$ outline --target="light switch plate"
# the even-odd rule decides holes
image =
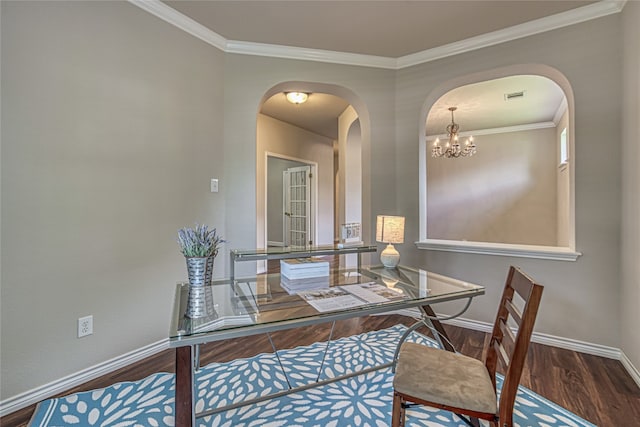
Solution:
[[[210,191],[213,193],[217,193],[218,191],[218,179],[211,179],[210,187]]]

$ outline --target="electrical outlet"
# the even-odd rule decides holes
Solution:
[[[78,319],[78,329],[77,334],[78,338],[79,338],[93,334],[93,316],[92,315],[84,317]]]

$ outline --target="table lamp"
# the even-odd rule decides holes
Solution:
[[[398,264],[400,259],[400,255],[393,245],[403,243],[404,239],[404,228],[405,218],[403,217],[397,216],[377,215],[376,237],[376,241],[388,244],[381,254],[380,259],[385,268],[395,268]]]

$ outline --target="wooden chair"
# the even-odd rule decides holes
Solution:
[[[468,416],[471,420],[462,419],[470,425],[478,425],[478,418],[489,421],[491,426],[511,427],[514,403],[538,309],[543,289],[519,269],[511,266],[508,275],[489,344],[485,351],[485,362],[459,354],[412,343],[404,343],[401,348],[394,378],[394,394],[392,420],[392,427],[404,426],[406,407],[416,404],[425,405]],[[503,370],[504,378],[498,405],[496,390],[496,370],[499,362]],[[520,297],[514,300],[514,294]]]

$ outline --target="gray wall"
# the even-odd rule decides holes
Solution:
[[[620,195],[621,137],[620,130],[621,16],[617,14],[584,23],[413,67],[399,71],[396,105],[396,187],[399,213],[407,216],[405,241],[417,240],[419,231],[418,119],[428,96],[438,86],[458,77],[516,64],[545,64],[556,69],[566,76],[572,85],[575,102],[576,231],[577,250],[584,254],[575,262],[552,261],[419,250],[409,244],[399,245],[402,261],[487,286],[487,295],[476,300],[464,317],[492,323],[509,264],[518,265],[546,286],[536,328],[539,332],[617,347],[620,343],[620,320],[616,314],[620,312]],[[603,153],[603,141],[608,142]]]
[[[623,134],[622,195],[623,199],[622,224],[622,290],[620,294],[621,302],[621,347],[635,368],[640,370],[640,333],[638,329],[640,324],[640,233],[640,174],[638,166],[640,162],[640,54],[639,42],[640,38],[640,2],[628,2],[623,11],[623,32],[625,42],[623,48],[623,112],[622,116]]]
[[[256,170],[257,184],[256,190],[257,216],[257,241],[251,246],[266,247],[264,228],[269,215],[265,212],[265,197],[270,206],[272,202],[265,193],[266,186],[265,179],[265,161],[266,153],[274,153],[309,162],[315,162],[317,165],[314,188],[317,192],[316,196],[317,204],[314,200],[310,208],[314,210],[316,217],[317,228],[315,232],[317,239],[313,237],[314,242],[321,245],[332,244],[334,235],[333,230],[333,141],[329,138],[316,134],[260,113],[257,118],[256,146],[257,158]],[[280,173],[280,192],[279,216],[281,222],[282,216],[282,173]],[[282,224],[280,224],[280,236],[282,236]]]
[[[261,99],[277,84],[290,81],[312,82],[326,84],[335,89],[334,94],[348,101],[357,111],[361,121],[363,144],[363,223],[370,228],[362,233],[367,241],[371,241],[371,227],[370,215],[380,212],[379,206],[394,206],[395,151],[393,146],[394,114],[394,71],[389,70],[232,54],[231,54],[225,56],[225,181],[230,187],[226,199],[227,216],[228,220],[226,232],[234,247],[251,247],[256,245],[256,198],[246,196],[255,194],[256,186],[256,146],[256,116]],[[242,263],[238,265],[239,274],[251,273],[256,267]]]
[[[223,56],[221,52],[126,2],[2,2],[2,175],[1,370],[1,398],[4,399],[166,338],[176,281],[185,280],[185,264],[176,244],[176,229],[199,222],[225,229],[223,133]],[[94,317],[94,335],[76,339],[76,319],[91,313]],[[209,178],[222,178],[220,194],[209,193]]]
[[[436,239],[555,246],[557,242],[557,196],[555,127],[540,129],[474,136],[479,151],[472,157],[455,159],[433,158],[427,151],[427,235],[429,239]]]
[[[267,182],[267,216],[266,220],[267,228],[267,241],[277,243],[284,244],[283,211],[284,196],[283,191],[283,174],[287,169],[306,165],[303,163],[271,156],[268,159]]]
[[[370,242],[375,214],[392,212],[407,217],[405,244],[398,246],[405,263],[487,285],[487,295],[476,300],[466,317],[491,323],[508,264],[518,264],[546,285],[537,331],[617,347],[622,346],[636,366],[640,366],[638,246],[638,110],[637,3],[631,1],[620,14],[398,71],[222,53],[128,3],[102,2],[66,3],[2,2],[2,97],[1,220],[2,400],[167,337],[175,281],[183,280],[186,272],[175,242],[176,229],[200,221],[217,227],[236,249],[256,245],[256,116],[263,95],[278,82],[299,80],[337,85],[339,94],[359,110],[363,141],[363,238]],[[418,238],[418,124],[425,99],[435,87],[457,76],[514,64],[540,63],[555,67],[571,81],[575,97],[577,249],[585,254],[575,263],[423,251],[410,244]],[[625,94],[625,154],[634,156],[621,179],[621,95]],[[75,339],[77,317],[94,314],[94,336]],[[623,85],[621,44],[623,16],[629,43]],[[225,274],[227,250],[216,259],[217,277]],[[220,193],[209,194],[209,178],[220,178]],[[620,223],[623,213],[625,238],[625,251],[621,252]],[[625,267],[621,278],[620,256]]]

